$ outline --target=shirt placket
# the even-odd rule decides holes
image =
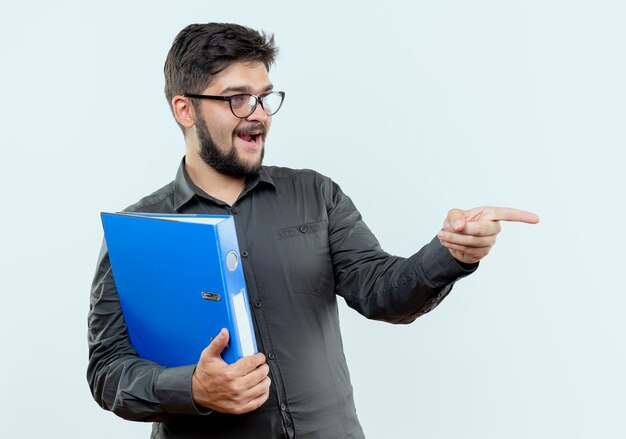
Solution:
[[[287,437],[295,438],[295,427],[289,409],[284,382],[280,369],[280,359],[274,346],[265,313],[265,308],[258,287],[252,261],[255,256],[253,249],[249,246],[248,234],[259,232],[255,230],[249,230],[244,226],[250,223],[251,212],[250,199],[254,196],[253,192],[249,194],[245,194],[237,200],[229,210],[229,214],[233,216],[236,228],[249,300],[252,305],[253,318],[260,343],[260,350],[265,354],[267,362],[270,368],[270,377],[277,393],[277,409],[281,416]]]

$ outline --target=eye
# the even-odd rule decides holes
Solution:
[[[230,101],[232,108],[236,109],[241,107],[249,102],[250,95],[242,94],[238,95],[235,95],[230,97]]]

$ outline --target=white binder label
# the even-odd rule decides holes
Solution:
[[[255,354],[250,323],[250,318],[244,297],[245,290],[241,290],[240,292],[233,296],[233,302],[237,327],[238,328],[242,351],[243,356],[247,356]]]

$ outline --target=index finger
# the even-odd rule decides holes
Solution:
[[[227,367],[231,368],[237,375],[244,376],[253,371],[266,362],[265,354],[261,353],[256,354],[252,355],[241,358]]]
[[[521,222],[531,224],[536,224],[540,222],[539,216],[534,213],[513,208],[499,207],[485,207],[486,213],[484,219],[495,221],[506,221]]]

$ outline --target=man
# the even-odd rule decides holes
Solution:
[[[272,116],[281,108],[285,93],[275,90],[267,74],[276,54],[273,39],[239,25],[213,23],[186,27],[176,38],[165,62],[165,91],[174,116],[184,133],[186,152],[175,180],[127,209],[143,212],[230,214],[234,216],[260,353],[228,365],[219,357],[230,336],[224,329],[203,352],[196,365],[167,368],[138,357],[128,338],[106,250],[101,252],[92,290],[89,323],[90,358],[87,376],[95,399],[102,407],[130,420],[153,421],[153,438],[362,438],[340,335],[336,296],[341,295],[351,307],[369,318],[404,324],[433,309],[449,292],[456,281],[476,270],[478,261],[488,254],[500,230],[499,219],[537,223],[536,215],[512,209],[481,208],[468,211],[451,210],[436,237],[416,254],[406,259],[385,254],[350,200],[332,180],[313,171],[261,166]]]

